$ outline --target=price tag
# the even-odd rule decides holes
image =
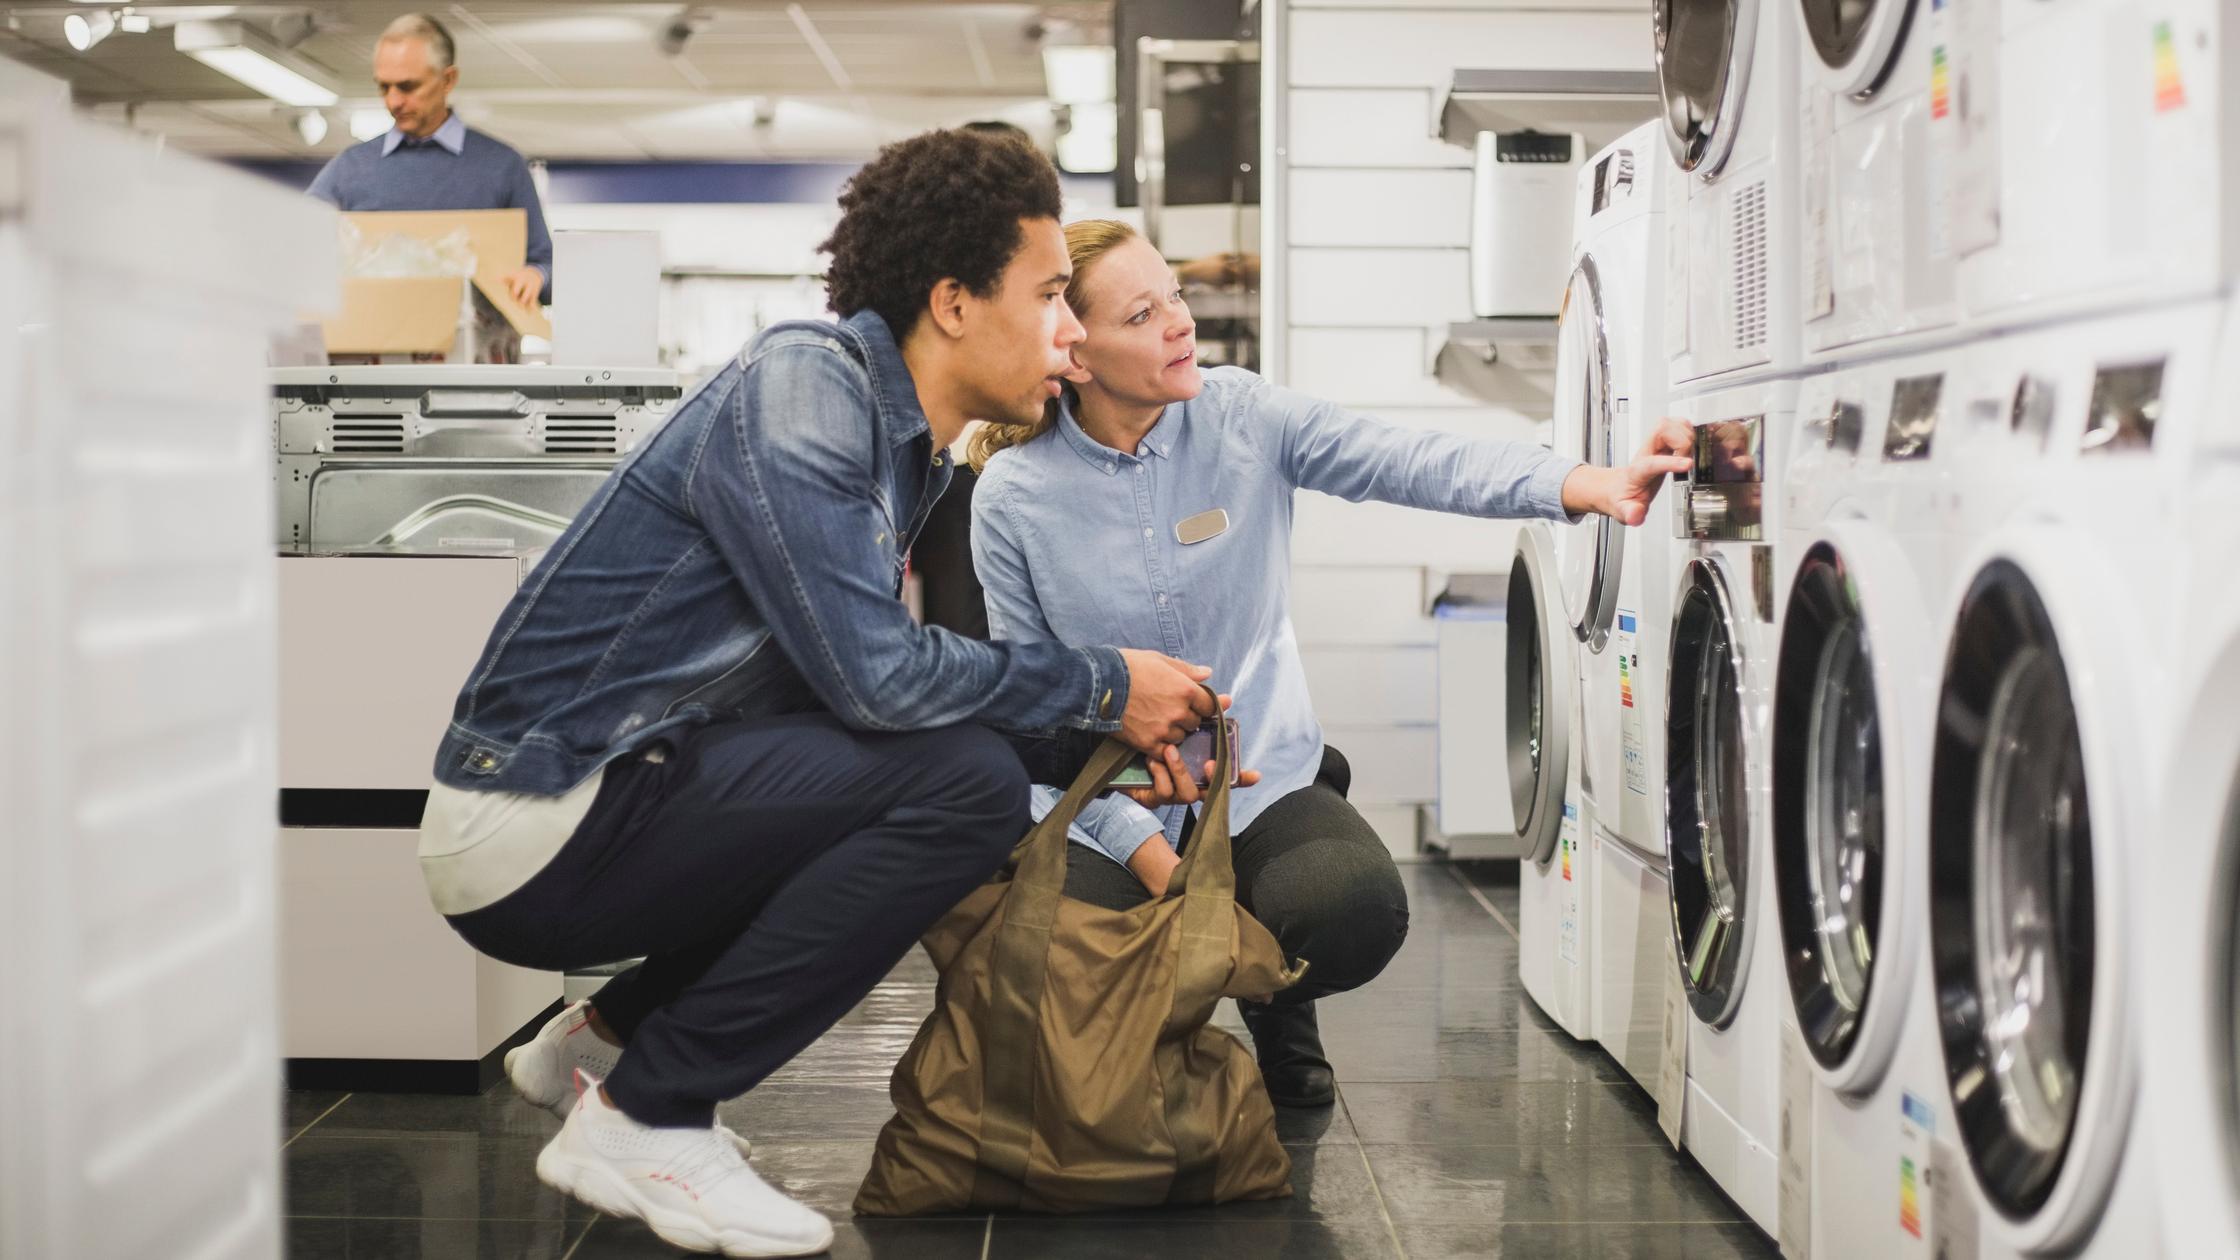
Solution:
[[[1690,1016],[1685,987],[1680,975],[1675,943],[1671,932],[1667,930],[1660,932],[1664,939],[1665,978],[1663,991],[1661,1053],[1655,1093],[1660,1128],[1675,1148],[1680,1146],[1686,1093],[1687,1036]]]
[[[1814,1075],[1795,1029],[1783,1027],[1781,1063],[1781,1103],[1779,1125],[1779,1187],[1777,1238],[1784,1260],[1807,1260],[1811,1253]]]
[[[1929,1177],[1932,1260],[1978,1260],[1980,1249],[1980,1224],[1964,1156],[1954,1142],[1937,1140],[1933,1145],[1932,1162]]]

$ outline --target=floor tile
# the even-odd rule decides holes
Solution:
[[[284,1151],[285,1212],[295,1216],[532,1221],[588,1219],[593,1213],[538,1181],[533,1164],[542,1143],[534,1140],[456,1136],[402,1135],[382,1138],[334,1137],[314,1129]]]
[[[833,1260],[979,1260],[986,1244],[988,1228],[986,1218],[927,1220],[891,1220],[839,1217],[834,1219],[835,1241],[829,1254]],[[569,1260],[676,1260],[684,1254],[661,1240],[639,1222],[602,1218]]]
[[[1085,1221],[1066,1219],[997,1219],[989,1251],[990,1260],[1140,1260],[1144,1257],[1217,1257],[1221,1260],[1370,1260],[1397,1255],[1387,1228],[1380,1219],[1263,1221]]]
[[[1342,1088],[1345,1106],[1359,1139],[1367,1145],[1415,1143],[1450,1145],[1656,1145],[1664,1142],[1650,1099],[1630,1083],[1536,1083],[1446,1080],[1420,1083],[1349,1083]]]
[[[1592,1046],[1574,1040],[1560,1030],[1535,1023],[1496,1029],[1448,1029],[1387,1021],[1326,1021],[1323,1028],[1325,1049],[1339,1082],[1426,1082],[1442,1080],[1533,1082],[1567,1082],[1623,1079],[1622,1069]]]
[[[841,1022],[772,1076],[770,1080],[828,1079],[860,1079],[882,1081],[889,1079],[895,1064],[913,1040],[930,1006],[931,992],[922,995],[927,1005],[908,1018],[851,1018]]]
[[[505,1221],[378,1219],[295,1219],[284,1221],[285,1253],[294,1260],[563,1260],[591,1226],[591,1220]]]
[[[1700,1260],[1776,1260],[1780,1252],[1756,1227],[1745,1224],[1662,1224],[1619,1226],[1534,1225],[1400,1227],[1400,1241],[1410,1260]]]
[[[1702,1172],[1666,1147],[1363,1145],[1393,1221],[1403,1224],[1720,1222],[1738,1220],[1738,1213]]]
[[[1078,1221],[1187,1222],[1352,1221],[1381,1219],[1376,1193],[1359,1148],[1348,1145],[1287,1146],[1292,1165],[1290,1198],[1205,1206],[1113,1210],[1084,1213],[1066,1219]],[[1048,1219],[998,1213],[999,1233],[1006,1220]]]
[[[285,1090],[283,1094],[283,1141],[298,1136],[328,1113],[335,1105],[347,1097],[346,1092],[318,1090]]]
[[[772,1078],[745,1096],[719,1106],[718,1114],[722,1121],[757,1144],[808,1141],[869,1141],[877,1137],[894,1112],[888,1080],[880,1079],[812,1080]]]
[[[418,1134],[548,1140],[560,1128],[560,1120],[544,1109],[525,1103],[510,1083],[502,1081],[491,1090],[478,1096],[354,1092],[313,1130],[324,1137],[392,1137]]]
[[[874,1145],[871,1141],[833,1142],[755,1142],[751,1165],[770,1184],[804,1204],[837,1217],[852,1214],[855,1195],[871,1165]]]

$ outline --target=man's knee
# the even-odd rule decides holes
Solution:
[[[960,823],[989,832],[989,845],[1001,845],[1005,852],[1023,835],[1030,821],[1028,777],[1017,755],[1006,741],[985,727],[964,724],[933,733],[935,797],[938,807],[957,816]]]

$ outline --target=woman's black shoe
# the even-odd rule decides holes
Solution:
[[[1272,1102],[1279,1106],[1299,1108],[1324,1107],[1334,1103],[1336,1095],[1333,1070],[1323,1054],[1315,1008],[1312,1002],[1282,1007],[1239,1000],[1238,1006],[1253,1040],[1256,1055]]]

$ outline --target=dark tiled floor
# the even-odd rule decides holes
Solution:
[[[1540,1015],[1518,987],[1513,866],[1404,867],[1413,902],[1409,943],[1375,985],[1323,1003],[1322,1029],[1342,1087],[1339,1107],[1319,1112],[1278,1112],[1293,1166],[1293,1198],[1254,1204],[1064,1220],[1005,1216],[896,1221],[850,1218],[848,1208],[890,1107],[885,1076],[929,1007],[934,974],[916,953],[856,1011],[780,1075],[722,1110],[725,1121],[755,1140],[758,1170],[839,1222],[834,1256],[974,1260],[1019,1257],[1315,1260],[1319,1258],[1770,1257],[1777,1253],[1690,1161],[1664,1145],[1649,1101],[1600,1050],[1574,1042]],[[500,1088],[482,1099],[303,1092],[288,1095],[285,1122],[289,1256],[300,1258],[598,1260],[676,1255],[639,1226],[593,1214],[540,1185],[533,1156],[558,1123]],[[1233,1005],[1219,1022],[1241,1033]]]

